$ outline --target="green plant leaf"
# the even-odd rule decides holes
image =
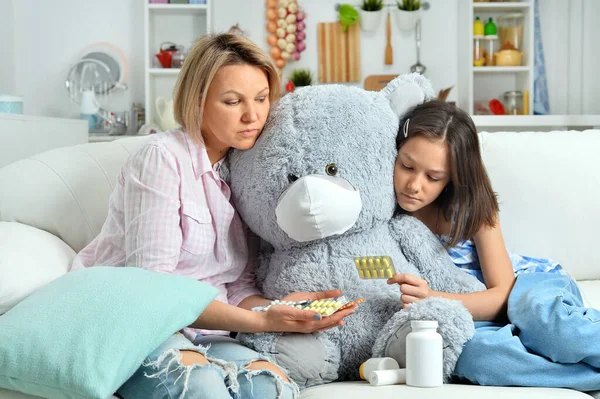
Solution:
[[[342,4],[339,9],[339,19],[342,26],[343,31],[346,32],[351,25],[357,23],[359,20],[359,15],[357,10],[352,5],[346,4]]]

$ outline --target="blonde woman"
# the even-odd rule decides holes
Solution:
[[[256,289],[243,225],[230,201],[230,188],[219,176],[219,167],[230,149],[246,150],[251,148],[262,131],[271,105],[280,96],[280,83],[275,68],[267,55],[253,43],[241,36],[228,33],[201,37],[192,48],[182,68],[175,88],[174,111],[181,128],[158,134],[128,159],[118,178],[118,182],[110,198],[108,216],[99,236],[80,252],[74,262],[73,269],[97,265],[136,266],[155,271],[183,275],[215,286],[220,292],[216,299],[223,303],[210,306],[194,325],[173,336],[151,354],[136,373],[120,388],[119,393],[124,399],[175,398],[290,398],[296,396],[297,388],[280,369],[267,358],[243,346],[228,336],[228,331],[198,330],[192,327],[217,328],[237,327],[254,332],[263,331],[312,332],[342,324],[342,318],[354,310],[321,320],[318,314],[285,306],[273,306],[263,315],[234,308],[250,309],[270,303]],[[285,298],[291,300],[341,295],[337,290],[322,293],[295,293]]]

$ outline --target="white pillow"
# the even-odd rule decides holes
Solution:
[[[22,300],[39,288],[68,272],[76,253],[65,243],[57,237],[49,233],[24,224],[13,222],[0,222],[0,314],[5,313]]]

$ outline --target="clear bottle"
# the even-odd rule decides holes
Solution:
[[[441,335],[436,332],[438,325],[437,321],[411,321],[412,332],[407,335],[406,340],[406,384],[411,386],[420,387],[436,387],[443,385],[443,341]]]
[[[519,91],[508,91],[503,94],[503,103],[505,110],[506,115],[523,115],[523,92]]]

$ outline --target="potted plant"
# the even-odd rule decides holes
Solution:
[[[384,5],[382,0],[363,0],[359,10],[360,17],[360,21],[361,29],[366,32],[375,31],[380,24],[383,13],[382,10]]]
[[[312,72],[308,69],[294,69],[291,74],[287,84],[286,85],[286,92],[292,92],[295,88],[303,86],[308,86],[312,84],[313,77]]]
[[[397,5],[398,9],[396,13],[396,20],[398,27],[402,30],[410,30],[415,28],[417,22],[421,17],[420,13],[421,7],[421,0],[398,0]]]

